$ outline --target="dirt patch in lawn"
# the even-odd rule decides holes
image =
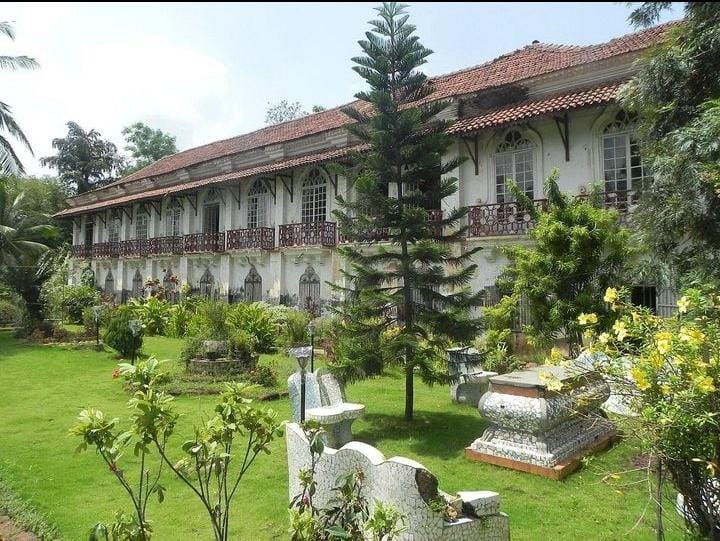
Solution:
[[[0,514],[0,541],[39,541],[39,538],[32,534],[21,529],[8,517]]]

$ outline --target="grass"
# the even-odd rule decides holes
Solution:
[[[348,400],[366,404],[366,417],[353,425],[357,439],[376,445],[387,456],[403,455],[419,461],[440,479],[440,487],[451,494],[459,490],[493,490],[501,493],[503,510],[509,515],[513,540],[583,540],[653,539],[654,509],[648,503],[648,490],[638,473],[622,479],[627,486],[620,492],[600,480],[603,473],[628,470],[639,449],[627,441],[594,458],[590,466],[560,482],[465,460],[462,449],[483,432],[483,422],[475,409],[451,404],[447,386],[429,388],[419,383],[416,387],[416,419],[408,424],[402,420],[404,383],[398,373],[354,384],[347,389]],[[94,453],[73,454],[78,441],[66,434],[80,409],[92,405],[112,416],[125,417],[127,395],[110,375],[117,361],[110,352],[28,345],[0,332],[0,372],[4,395],[0,405],[0,467],[14,492],[56,526],[66,540],[84,539],[95,521],[110,521],[115,510],[130,508],[121,489]],[[248,473],[235,500],[232,539],[287,539],[287,478],[285,444],[282,439],[273,443],[271,455],[262,457]],[[149,511],[157,541],[212,539],[201,505],[182,484],[168,476],[164,483],[168,489],[164,504],[151,503]],[[191,424],[210,414],[215,396],[181,396],[176,399],[178,411],[184,415],[170,449],[176,451],[192,431]],[[145,351],[160,358],[176,358],[182,342],[155,336],[146,340]],[[667,540],[683,539],[673,512],[669,511]],[[275,408],[284,419],[290,417],[287,398],[260,405]],[[125,471],[134,471],[132,457],[126,457]],[[290,370],[289,360],[276,358],[280,362]]]

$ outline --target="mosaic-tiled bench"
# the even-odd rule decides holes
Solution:
[[[351,424],[364,414],[365,405],[346,402],[343,390],[336,378],[330,374],[318,370],[313,373],[305,373],[306,383],[305,416],[307,420],[315,420],[326,429],[325,440],[326,445],[333,448],[338,448],[352,440]],[[292,418],[294,422],[300,422],[301,394],[301,376],[297,372],[288,377],[288,384]]]
[[[581,455],[605,447],[611,443],[616,434],[615,426],[601,414],[600,405],[609,397],[609,386],[598,373],[554,366],[542,366],[490,378],[490,391],[483,396],[479,404],[480,413],[490,423],[482,435],[465,450],[468,458],[545,476],[556,479],[561,479],[579,467]],[[559,390],[548,389],[550,379],[563,384]]]

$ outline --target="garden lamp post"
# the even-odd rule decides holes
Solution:
[[[300,371],[300,377],[301,381],[300,390],[300,421],[302,424],[305,420],[306,387],[306,368],[311,355],[310,348],[306,347],[299,347],[290,349],[290,354],[296,358]]]
[[[308,324],[307,329],[310,340],[310,369],[311,373],[314,372],[314,336],[315,326],[312,318]]]
[[[92,309],[96,330],[96,347],[99,346],[99,326],[102,308],[103,307],[99,306],[93,306]]]
[[[132,333],[134,338],[136,339],[140,332],[142,328],[142,322],[137,319],[133,319],[129,321],[129,327]],[[131,363],[133,366],[136,359],[137,351],[136,340],[134,340],[133,345],[133,350]]]

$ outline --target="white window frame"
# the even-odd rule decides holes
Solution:
[[[620,110],[609,124],[605,125],[600,140],[600,165],[605,193],[613,193],[637,190],[647,185],[652,181],[652,177],[646,169],[641,157],[639,144],[633,134],[634,122],[624,110]],[[624,187],[618,187],[618,183],[624,183]]]
[[[536,177],[537,179],[535,157],[536,145],[518,130],[510,130],[505,135],[499,145],[495,147],[493,176],[495,189],[495,201],[500,204],[512,202],[514,198],[507,187],[507,180],[511,178],[530,199],[535,199]],[[502,185],[497,180],[502,176],[503,180]],[[501,164],[504,170],[500,171]]]
[[[118,243],[120,240],[121,220],[117,217],[111,217],[108,227],[108,242],[113,243]]]
[[[166,211],[166,236],[173,237],[182,236],[182,208],[177,205],[169,205]]]
[[[301,223],[310,223],[323,222],[327,220],[327,180],[319,169],[314,168],[309,171],[302,187],[301,206]]]
[[[247,228],[252,229],[256,228],[267,227],[268,222],[267,218],[268,212],[268,200],[267,195],[268,191],[266,186],[262,180],[256,179],[248,192],[247,203]]]
[[[148,226],[149,222],[148,215],[143,213],[139,213],[135,218],[135,240],[148,240]]]

